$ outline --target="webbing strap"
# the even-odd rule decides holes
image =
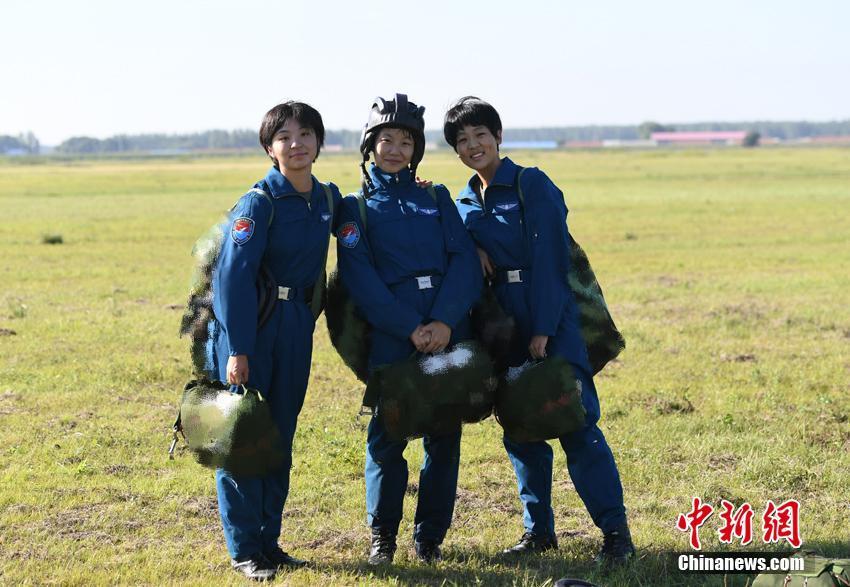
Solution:
[[[314,284],[313,295],[310,305],[313,314],[316,319],[321,311],[323,293],[326,286],[327,275],[326,268],[330,238],[333,227],[333,216],[334,212],[333,199],[333,192],[328,184],[320,183],[325,193],[329,212],[331,216],[328,221],[328,232],[327,241],[322,266],[322,272],[318,282]]]

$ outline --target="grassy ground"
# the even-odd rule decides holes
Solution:
[[[277,579],[284,584],[384,585],[423,584],[542,585],[565,574],[585,577],[606,585],[745,585],[748,576],[679,575],[668,553],[688,550],[686,534],[673,529],[677,515],[688,510],[693,495],[718,506],[721,497],[756,509],[756,534],[766,500],[799,499],[804,547],[849,557],[850,469],[850,150],[728,150],[518,154],[518,163],[542,166],[567,194],[571,231],[588,252],[629,348],[597,378],[605,431],[620,466],[639,560],[626,571],[605,575],[587,565],[600,540],[570,482],[563,453],[557,450],[554,501],[560,551],[518,564],[504,564],[495,554],[522,534],[521,517],[513,476],[494,420],[465,428],[456,515],[444,547],[446,560],[434,569],[415,563],[409,539],[422,446],[412,443],[406,454],[412,471],[396,565],[376,571],[363,564],[369,541],[364,511],[363,458],[366,420],[356,417],[361,388],[330,348],[323,319],[318,324],[311,382],[296,439],[293,484],[284,522],[283,547],[317,564]],[[0,235],[0,582],[10,584],[235,584],[241,581],[230,571],[218,520],[212,473],[196,465],[182,446],[173,462],[165,456],[180,389],[190,373],[185,344],[175,336],[191,267],[192,241],[265,172],[268,162],[258,158],[0,164],[0,201],[8,216]],[[357,185],[357,162],[352,155],[321,156],[314,173],[352,191]],[[428,154],[421,173],[444,182],[456,194],[467,173],[454,156]],[[701,530],[705,550],[718,550],[716,514]],[[43,244],[48,235],[62,235],[62,244]],[[757,536],[751,550],[767,549]]]

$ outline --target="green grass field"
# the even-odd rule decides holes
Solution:
[[[850,558],[850,149],[732,149],[635,152],[531,152],[515,154],[519,164],[541,166],[566,193],[571,231],[590,256],[614,316],[627,340],[627,350],[597,377],[604,429],[618,462],[639,559],[626,570],[604,575],[588,564],[601,540],[568,479],[563,452],[557,449],[554,500],[560,550],[538,558],[507,565],[496,554],[522,534],[521,512],[512,472],[494,419],[465,428],[456,514],[437,568],[416,563],[410,539],[421,445],[413,442],[406,452],[412,475],[395,565],[378,571],[367,567],[363,472],[366,419],[357,417],[362,388],[334,354],[322,318],[317,326],[311,380],[296,439],[291,491],[284,519],[283,548],[316,562],[312,568],[278,576],[280,585],[545,585],[563,575],[585,577],[604,585],[746,585],[749,576],[680,575],[668,553],[688,550],[687,535],[674,529],[677,514],[688,511],[692,495],[718,506],[721,498],[754,506],[756,541],[744,550],[787,550],[787,543],[763,545],[760,520],[766,501],[800,500],[803,547]],[[230,569],[218,518],[212,472],[196,465],[183,445],[172,462],[166,455],[179,394],[190,373],[186,344],[176,336],[192,263],[189,253],[195,239],[265,171],[269,161],[257,158],[0,163],[0,201],[7,214],[0,241],[0,584],[242,584]],[[322,155],[314,169],[317,178],[336,181],[345,194],[359,183],[355,155]],[[451,154],[428,154],[420,171],[457,192],[468,174]],[[705,550],[719,550],[717,513],[700,531]],[[43,244],[49,235],[62,235],[62,244]]]

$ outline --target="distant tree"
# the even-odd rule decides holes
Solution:
[[[654,132],[669,132],[675,130],[672,126],[666,126],[654,121],[646,121],[638,126],[638,134],[641,139],[649,139]]]
[[[745,147],[758,147],[761,135],[755,131],[749,131],[744,137],[742,145]]]
[[[103,147],[101,141],[95,138],[82,136],[71,137],[57,146],[56,150],[61,153],[84,153],[89,154],[103,152]]]

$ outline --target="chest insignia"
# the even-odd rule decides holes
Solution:
[[[234,242],[238,245],[242,245],[249,241],[254,233],[255,224],[252,218],[244,217],[239,217],[233,221],[231,232],[231,236]]]
[[[344,246],[348,248],[354,248],[358,243],[360,239],[360,233],[356,224],[352,222],[348,222],[340,227],[337,233],[338,241]]]
[[[419,207],[417,212],[421,215],[432,216],[438,216],[439,212],[437,208],[429,208]]]
[[[511,202],[503,204],[498,204],[494,207],[501,211],[509,211],[517,209],[519,206],[519,202]]]
[[[329,213],[323,213],[321,216],[321,218],[322,222],[326,222],[331,218],[331,214]]]

